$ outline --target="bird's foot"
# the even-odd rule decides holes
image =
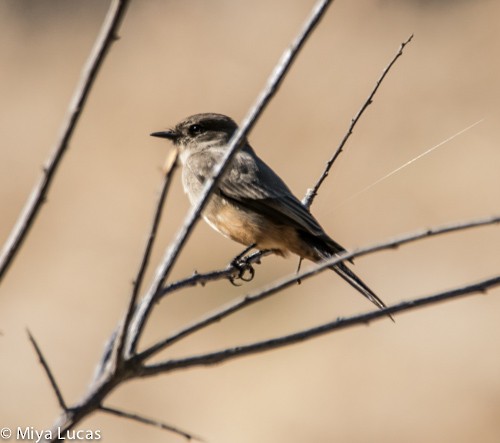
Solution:
[[[247,259],[248,257],[237,257],[230,263],[230,267],[236,272],[229,276],[229,281],[235,286],[242,286],[235,281],[239,280],[245,282],[249,282],[253,279],[255,275],[255,271],[251,263]]]
[[[229,277],[229,281],[235,286],[239,286],[241,285],[235,282],[238,280],[242,280],[243,282],[247,282],[251,281],[254,277],[255,271],[252,265],[249,261],[249,257],[245,255],[256,245],[250,245],[241,253],[236,256],[230,263],[230,268],[234,269],[235,273]]]

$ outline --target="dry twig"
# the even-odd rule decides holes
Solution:
[[[334,163],[343,150],[345,145],[353,132],[354,128],[367,108],[373,103],[374,97],[386,76],[392,67],[403,53],[405,46],[409,44],[413,38],[413,33],[406,41],[401,44],[397,53],[383,71],[376,83],[370,94],[352,120],[348,129],[333,155],[327,163],[323,172],[316,183],[313,188],[309,188],[303,200],[303,204],[308,208],[312,205],[313,201],[316,196],[321,185],[328,175]]]
[[[34,337],[28,329],[27,331],[29,339],[33,346],[41,364],[48,378],[56,396],[58,400],[60,407],[65,411],[69,410],[68,409],[64,400],[61,392],[46,360]]]
[[[140,422],[141,423],[160,428],[160,429],[169,431],[184,437],[188,440],[194,440],[198,441],[203,442],[204,440],[192,434],[182,430],[178,428],[156,420],[141,416],[137,414],[131,413],[114,408],[104,406],[100,406],[99,410],[113,415],[121,417]]]
[[[125,14],[129,0],[113,0],[111,4],[99,35],[83,70],[79,83],[76,88],[58,140],[52,153],[43,168],[43,174],[39,181],[34,187],[17,221],[3,247],[0,257],[0,283],[13,260],[21,247],[39,212],[46,199],[51,184],[71,139],[99,70],[112,43],[118,39],[117,31]]]
[[[123,351],[128,336],[129,326],[134,312],[137,306],[137,301],[142,283],[150,258],[157,232],[166,198],[174,172],[177,167],[178,150],[172,150],[169,155],[165,164],[164,171],[164,179],[156,207],[151,228],[137,275],[133,283],[133,288],[124,320],[121,327],[120,332],[117,336],[116,357],[119,360],[123,358]]]
[[[342,318],[311,328],[296,332],[291,334],[249,344],[225,349],[205,354],[197,355],[179,359],[173,359],[146,366],[141,370],[140,376],[144,377],[157,375],[161,373],[193,366],[218,364],[234,358],[279,348],[304,341],[337,330],[358,325],[365,325],[376,319],[385,318],[390,315],[447,300],[478,293],[484,293],[489,289],[500,285],[500,274],[491,278],[485,279],[472,284],[462,286],[446,291],[424,297],[402,302],[382,309],[346,318]]]

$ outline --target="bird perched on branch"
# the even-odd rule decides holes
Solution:
[[[248,142],[244,140],[241,149],[236,153],[218,184],[203,212],[204,219],[210,226],[223,235],[246,246],[272,250],[276,254],[283,256],[290,252],[317,263],[346,251],[341,245],[328,236],[310,211],[297,199],[279,176],[264,162],[258,157]],[[220,162],[228,148],[228,143],[238,127],[232,119],[224,115],[212,113],[203,113],[188,117],[169,130],[151,133],[152,136],[165,138],[173,142],[178,148],[182,166],[182,180],[184,189],[192,205],[196,204],[203,189],[205,181],[212,177],[214,167]],[[379,308],[384,308],[386,304],[343,262],[330,268]]]

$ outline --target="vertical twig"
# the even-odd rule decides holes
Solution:
[[[162,212],[166,198],[174,172],[177,166],[178,151],[174,149],[169,154],[165,163],[164,170],[164,179],[161,191],[158,200],[152,224],[146,245],[138,272],[133,284],[133,288],[125,318],[117,337],[117,341],[118,345],[116,351],[116,356],[119,360],[123,358],[123,352],[128,333],[129,327],[134,311],[136,308],[137,300],[143,280],[150,258],[160,221]]]
[[[111,4],[99,34],[82,73],[81,78],[76,88],[63,124],[60,136],[52,153],[47,160],[43,169],[43,174],[39,181],[34,187],[18,219],[4,245],[0,257],[0,283],[22,245],[40,210],[47,197],[48,192],[64,154],[67,150],[70,141],[98,72],[111,45],[117,38],[117,30],[124,16],[129,0],[113,0]]]
[[[341,153],[345,145],[353,132],[355,126],[365,111],[373,101],[373,99],[384,79],[397,60],[403,53],[405,47],[413,38],[413,33],[406,41],[401,44],[398,51],[391,61],[383,71],[370,94],[361,107],[355,116],[351,121],[350,125],[347,131],[333,155],[327,163],[325,169],[313,188],[309,188],[303,200],[303,204],[308,208],[312,205],[313,201],[316,196],[321,185],[328,175],[334,163]]]

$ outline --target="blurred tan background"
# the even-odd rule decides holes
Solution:
[[[149,137],[149,132],[165,129],[191,113],[212,111],[226,113],[241,122],[279,57],[309,13],[313,1],[132,1],[115,45],[106,60],[43,211],[0,290],[0,418],[0,426],[48,428],[59,413],[55,397],[24,332],[28,326],[38,340],[69,403],[77,401],[84,392],[104,344],[125,309],[161,180],[160,169],[169,146],[166,142]],[[499,213],[499,203],[500,3],[494,0],[456,1],[338,0],[332,6],[249,139],[257,150],[300,197],[314,183],[362,102],[402,41],[414,32],[415,37],[381,89],[314,203],[313,212],[333,237],[350,248],[369,244],[420,228]],[[398,315],[395,324],[385,320],[266,354],[239,359],[220,366],[188,370],[125,385],[113,392],[107,404],[160,419],[204,437],[210,443],[291,442],[500,442],[500,289],[484,294]],[[0,242],[7,237],[54,143],[78,77],[106,13],[107,1],[4,0],[0,5],[0,93],[1,101]],[[426,241],[358,260],[355,269],[388,304],[435,292],[498,274],[500,231],[496,226]],[[373,308],[330,272],[252,308],[176,346],[170,355],[183,355],[266,338]],[[223,282],[179,293],[157,307],[145,337],[147,343],[214,308],[295,269],[296,259],[266,258],[252,283],[239,288]],[[174,278],[222,267],[242,248],[199,224],[174,271]],[[180,437],[117,418],[95,414],[80,427],[101,430],[105,442],[178,442]],[[188,206],[177,176],[168,202],[153,262],[157,262],[181,223]],[[353,194],[422,152],[482,118],[479,125],[403,171],[353,199]]]

